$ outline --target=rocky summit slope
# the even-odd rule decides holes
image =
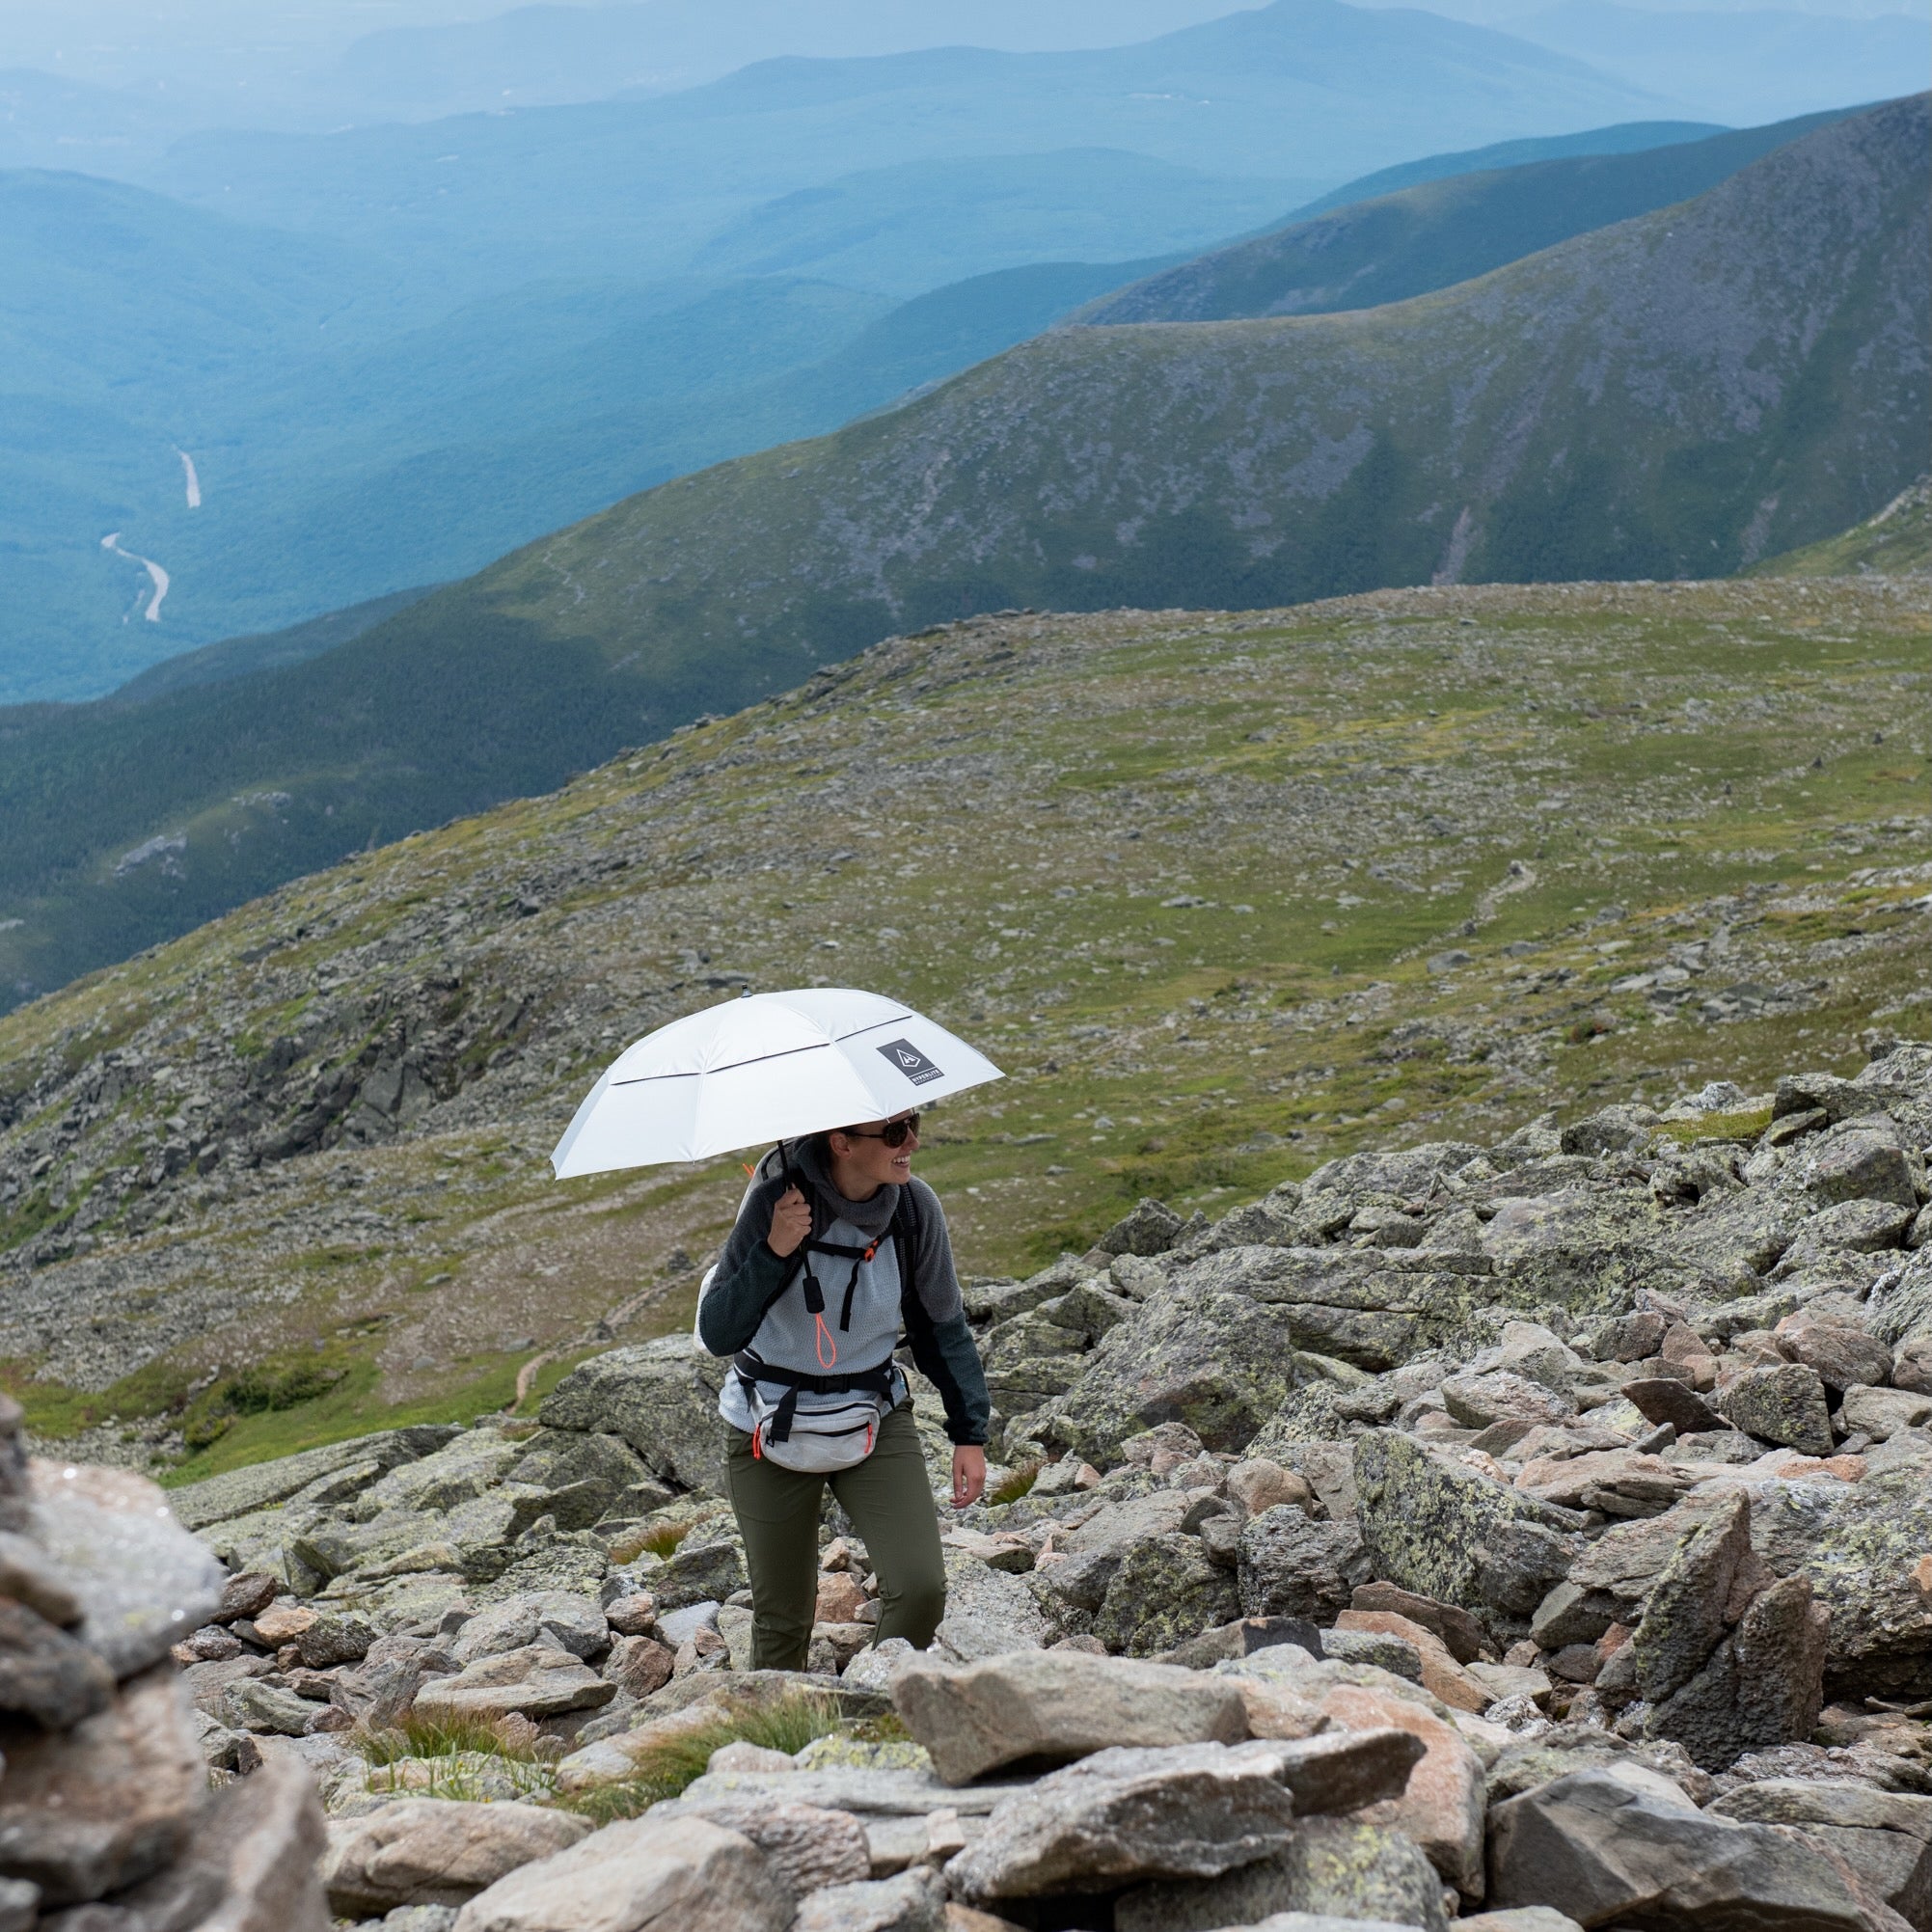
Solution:
[[[597,1073],[632,1037],[747,986],[866,983],[904,996],[983,1044],[1008,1077],[936,1113],[920,1162],[945,1198],[964,1267],[1025,1274],[1149,1193],[1213,1214],[1338,1156],[1412,1140],[1493,1140],[1545,1112],[1667,1098],[1719,1076],[1764,1088],[1791,1065],[1852,1070],[1870,1040],[1922,1031],[1928,978],[1924,594],[1876,581],[1728,585],[1419,590],[1247,616],[1173,612],[995,618],[887,643],[783,697],[613,763],[561,790],[363,856],[0,1020],[0,1358],[36,1431],[76,1456],[179,1460],[184,1478],[400,1421],[464,1421],[555,1378],[581,1352],[687,1324],[694,1279],[743,1191],[734,1159],[556,1184],[543,1158]]]
[[[1896,1932],[1932,1922],[1932,1047],[1890,1042],[1854,1075],[1788,1074],[1763,1094],[1717,1081],[1660,1109],[1621,1104],[1483,1144],[1441,1140],[1342,1156],[1211,1222],[1144,1200],[1078,1257],[968,1291],[995,1401],[992,1499],[946,1517],[947,1612],[930,1652],[869,1642],[878,1612],[869,1553],[829,1508],[808,1672],[752,1671],[744,1550],[721,1498],[720,1364],[680,1335],[593,1357],[557,1386],[532,1419],[390,1430],[178,1489],[174,1508],[231,1569],[221,1613],[176,1644],[205,1758],[218,1777],[306,1765],[332,1813],[321,1875],[338,1915],[427,1932],[680,1922],[725,1932],[1268,1927],[1270,1932],[1761,1928]],[[936,1396],[914,1393],[936,1488],[949,1467]]]

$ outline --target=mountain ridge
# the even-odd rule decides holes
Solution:
[[[1069,321],[1090,325],[1234,319],[1375,308],[1465,281],[1570,238],[1698,196],[1775,149],[1862,110],[1851,109],[1623,153],[1553,158],[1499,170],[1468,172],[1384,197],[1359,199],[1222,250],[1210,252],[1091,304]]]

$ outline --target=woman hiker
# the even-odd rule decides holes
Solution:
[[[728,1491],[746,1547],[753,1603],[752,1669],[805,1669],[815,1612],[821,1500],[828,1483],[864,1543],[881,1590],[875,1643],[898,1636],[925,1648],[944,1613],[946,1583],[936,1507],[905,1381],[893,1359],[903,1330],[916,1367],[939,1390],[953,1445],[952,1505],[963,1510],[982,1495],[990,1406],[981,1361],[966,1320],[943,1211],[934,1190],[911,1174],[920,1116],[912,1111],[780,1144],[761,1160],[699,1305],[698,1335],[711,1354],[736,1358],[719,1401],[728,1430]]]

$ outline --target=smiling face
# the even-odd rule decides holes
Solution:
[[[892,1148],[880,1136],[889,1122],[883,1120],[857,1124],[850,1130],[832,1130],[828,1136],[833,1184],[847,1200],[859,1201],[870,1198],[884,1184],[905,1184],[911,1178],[912,1156],[920,1145],[916,1129],[910,1132],[903,1145]],[[909,1113],[892,1116],[894,1120],[908,1118]]]

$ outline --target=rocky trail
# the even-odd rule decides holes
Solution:
[[[1145,1201],[1077,1256],[968,1290],[996,1403],[993,1499],[947,1518],[948,1613],[930,1652],[870,1642],[876,1608],[868,1555],[834,1510],[825,1522],[809,1672],[750,1671],[745,1557],[721,1499],[716,1363],[679,1335],[592,1356],[523,1417],[390,1429],[163,1493],[121,1471],[0,1460],[7,1777],[0,1783],[0,1908],[22,1929],[382,1925],[394,1932],[954,1932],[1264,1927],[1269,1932],[1892,1931],[1932,1925],[1932,1046],[1889,1041],[1854,1077],[1799,1071],[1757,1094],[1719,1081],[1662,1108],[1623,1104],[1500,1138],[1354,1152],[1210,1221]],[[946,1477],[935,1399],[914,1395],[937,1485]]]

